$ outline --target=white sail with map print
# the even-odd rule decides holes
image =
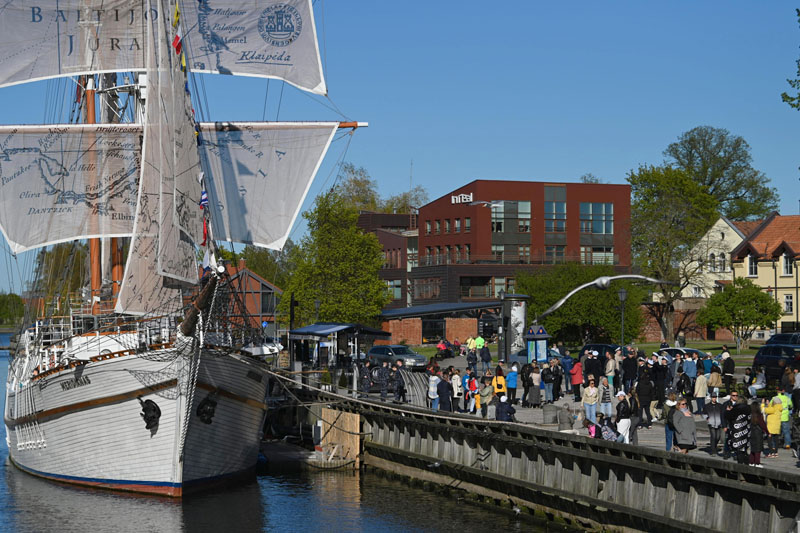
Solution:
[[[323,158],[340,123],[313,123],[226,123],[220,124],[202,123],[201,160],[210,197],[216,200],[209,205],[214,238],[276,249],[281,248],[286,240]]]
[[[29,126],[0,126],[0,227],[14,253],[55,243],[99,236],[128,236],[132,234],[137,192],[136,182],[140,171],[140,127],[136,125],[83,125]]]
[[[0,87],[48,78],[105,72],[146,71],[146,25],[149,20],[170,20],[174,13],[164,13],[144,0],[6,0],[0,4]],[[192,0],[179,3],[180,25],[188,68],[194,72],[263,77],[281,79],[301,89],[318,94],[326,93],[310,0],[288,0],[264,2],[232,0]]]

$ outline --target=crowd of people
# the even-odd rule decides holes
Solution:
[[[763,458],[776,458],[781,447],[797,454],[791,443],[800,441],[800,377],[794,369],[786,368],[773,398],[757,397],[767,385],[764,369],[746,370],[741,387],[737,388],[734,378],[735,365],[726,345],[718,357],[694,351],[689,357],[678,353],[674,358],[663,349],[648,356],[631,345],[602,353],[586,350],[576,360],[560,343],[557,348],[560,357],[552,357],[546,363],[510,364],[500,361],[494,367],[487,343],[479,336],[451,347],[466,357],[467,368],[462,370],[453,366],[441,368],[433,357],[426,369],[428,406],[433,410],[469,413],[489,419],[514,422],[518,408],[535,408],[572,396],[573,401],[580,404],[584,427],[590,436],[632,444],[638,444],[638,430],[652,428],[653,420],[664,420],[665,449],[685,454],[698,448],[696,414],[707,422],[709,434],[709,453],[759,467]],[[396,402],[406,403],[406,381],[402,359],[392,364],[384,363],[375,374],[383,400],[392,390]],[[368,364],[362,375],[362,388],[366,391],[374,384]]]

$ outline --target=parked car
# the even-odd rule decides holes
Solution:
[[[578,358],[583,357],[584,351],[588,350],[589,352],[594,351],[598,351],[598,358],[605,358],[606,352],[610,350],[612,354],[620,347],[616,344],[609,344],[591,343],[585,345],[580,349],[576,355]]]
[[[516,362],[520,366],[528,363],[528,352],[527,348],[519,351],[506,357],[505,360],[506,364],[510,366],[511,364]],[[561,359],[560,353],[554,348],[550,347],[548,350],[548,359],[555,358]]]
[[[782,333],[773,335],[767,340],[765,344],[769,345],[776,344],[789,345],[793,345],[800,346],[800,331],[795,333]]]
[[[753,368],[764,366],[767,379],[780,379],[786,368],[800,368],[800,349],[794,346],[786,345],[769,344],[761,347],[756,354],[753,361]]]
[[[372,365],[381,365],[385,360],[391,364],[398,359],[402,359],[406,367],[411,370],[424,370],[428,362],[425,357],[415,352],[405,345],[378,345],[371,348],[367,354],[367,358]]]
[[[666,352],[668,356],[668,361],[670,365],[675,358],[677,354],[681,354],[684,359],[687,357],[692,357],[692,353],[697,353],[699,358],[702,359],[705,355],[706,352],[697,349],[691,348],[679,348],[672,347],[668,348],[658,349],[655,353],[661,354],[661,352]]]

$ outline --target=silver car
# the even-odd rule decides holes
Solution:
[[[399,359],[403,360],[404,365],[411,370],[424,370],[427,365],[428,361],[425,357],[413,351],[405,345],[378,345],[371,348],[366,356],[372,365],[381,365],[385,360],[391,364]]]

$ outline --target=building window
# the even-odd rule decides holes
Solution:
[[[698,273],[702,273],[703,271],[704,263],[703,259],[698,259],[697,262],[698,266],[697,271]]]
[[[581,246],[581,264],[607,264],[611,265],[614,264],[614,256],[613,247],[608,247],[598,246],[594,247],[588,246]]]
[[[459,245],[455,245],[454,250],[455,248],[455,262],[460,264],[461,260],[461,248]]]
[[[471,245],[469,244],[465,244],[464,247],[464,261],[469,263],[470,259],[471,249]]]
[[[441,232],[441,221],[439,220],[435,220],[435,234],[440,234]]]
[[[503,221],[504,223],[504,206],[505,202],[497,202],[499,203],[491,208],[491,220],[492,232],[502,233],[504,230]]]
[[[784,313],[787,314],[792,314],[793,312],[793,295],[791,294],[788,294],[784,295]]]
[[[709,255],[709,259],[708,268],[709,272],[716,272],[717,268],[716,261],[716,256],[713,252]]]
[[[454,224],[454,231],[455,233],[459,233],[460,232],[461,224],[461,219],[455,219]]]
[[[270,290],[262,290],[261,295],[261,314],[271,315],[275,313],[275,294]]]
[[[793,275],[793,264],[791,259],[788,253],[783,253],[783,276],[789,276]]]
[[[493,277],[493,294],[495,298],[500,298],[500,291],[508,292],[506,285],[506,277]]]
[[[597,203],[581,202],[580,209],[581,233],[590,234],[613,234],[613,203]]]
[[[545,232],[552,233],[563,233],[566,229],[566,202],[559,202],[549,201],[544,203]]]
[[[401,299],[402,295],[402,280],[386,280],[387,286],[390,296],[393,300],[397,300]]]
[[[439,298],[441,283],[441,278],[428,278],[424,279],[414,279],[414,299],[426,299]]]
[[[430,220],[426,220],[425,223],[425,231],[426,235],[430,235],[431,233],[431,222]]]
[[[432,248],[430,247],[426,247],[426,251],[425,255],[424,262],[425,265],[429,265],[433,264],[432,261]]]
[[[471,229],[471,218],[467,217],[464,220],[464,231],[467,233],[469,233]]]
[[[695,298],[701,298],[703,294],[701,288],[697,286],[693,286],[692,289],[692,296]]]
[[[531,213],[531,201],[517,201],[518,211],[518,232],[523,233],[530,233]]]
[[[545,263],[551,264],[560,263],[564,263],[565,246],[561,245],[555,246],[545,246]]]
[[[748,255],[748,276],[753,277],[758,277],[758,264],[757,259],[752,255]]]
[[[504,262],[504,245],[492,245],[492,253],[494,260],[500,263]]]
[[[726,270],[726,257],[724,253],[720,253],[718,256],[718,268],[719,272],[725,272]]]
[[[518,248],[519,263],[526,263],[524,264],[530,263],[530,245],[520,245]]]
[[[444,260],[445,264],[450,264],[451,262],[451,249],[449,245],[445,247],[445,253]]]
[[[450,219],[446,219],[445,222],[445,233],[448,234],[450,233],[451,226]]]

